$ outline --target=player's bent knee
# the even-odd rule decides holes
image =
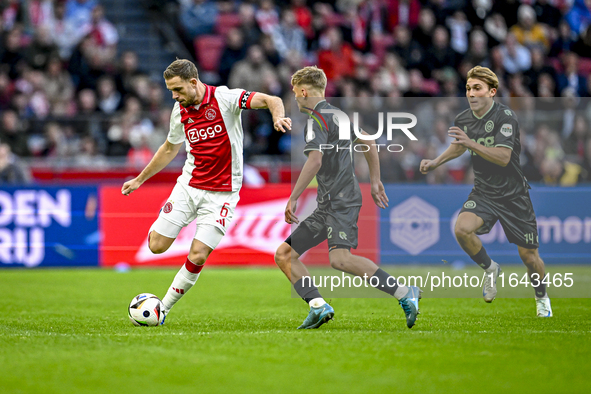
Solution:
[[[454,231],[456,238],[460,239],[464,239],[469,237],[474,231],[473,231],[467,226],[457,221]]]
[[[286,243],[284,243],[280,245],[276,251],[274,258],[276,264],[280,267],[284,266],[290,263],[291,259],[292,251],[292,249],[290,245]]]
[[[519,248],[519,254],[523,262],[526,266],[534,266],[539,260],[540,259],[536,249]]]
[[[148,246],[151,252],[155,254],[159,254],[163,253],[168,250],[170,246],[174,240],[171,241],[166,238],[161,236],[153,231],[150,235],[149,243]]]

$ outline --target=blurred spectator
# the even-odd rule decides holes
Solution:
[[[412,39],[411,33],[407,26],[401,25],[402,26],[397,26],[394,32],[394,45],[388,48],[388,51],[393,52],[398,55],[402,66],[408,69],[419,67],[422,63],[425,57],[423,49],[419,44]]]
[[[123,97],[129,94],[135,94],[133,85],[136,78],[145,75],[139,68],[138,55],[132,51],[126,51],[121,54],[119,64],[118,70],[115,75],[115,78],[117,89]]]
[[[324,70],[329,81],[338,81],[340,78],[353,75],[355,66],[352,47],[347,43],[343,42],[341,33],[339,29],[333,27],[328,29],[321,39],[321,49],[318,53],[318,67]]]
[[[243,60],[246,55],[246,48],[244,44],[244,39],[241,33],[237,28],[229,30],[226,37],[226,46],[221,56],[219,69],[220,81],[220,85],[227,85],[230,73],[235,64],[240,61]]]
[[[545,158],[541,164],[540,168],[543,184],[550,186],[558,186],[560,182],[560,179],[563,174],[564,170],[562,162],[560,160],[553,158]]]
[[[518,23],[518,10],[522,2],[521,0],[495,0],[492,7],[491,12],[494,13],[498,13],[503,15],[505,19],[507,27],[511,28],[513,26]]]
[[[0,10],[1,12],[0,27],[5,31],[9,31],[13,29],[17,24],[22,24],[24,17],[22,9],[20,0],[5,0],[1,6]]]
[[[25,132],[26,126],[24,122],[18,118],[17,114],[13,109],[8,109],[3,112],[1,116],[0,131],[0,140],[9,145],[12,152],[18,156],[23,157],[28,155],[29,151],[27,141],[27,136]]]
[[[119,91],[117,91],[114,79],[109,75],[105,75],[98,79],[97,91],[98,107],[100,111],[106,114],[113,114],[121,108],[122,101],[122,97]]]
[[[271,35],[275,47],[280,56],[284,59],[292,52],[295,52],[302,56],[304,55],[306,47],[305,37],[303,29],[298,26],[294,13],[290,8],[283,11],[281,24],[271,30]]]
[[[536,13],[530,5],[526,4],[522,4],[518,10],[518,24],[514,25],[510,30],[515,36],[519,43],[531,49],[537,46],[541,46],[545,51],[549,48],[549,44],[544,27],[536,21]]]
[[[422,48],[424,50],[430,48],[435,27],[435,18],[432,10],[428,8],[422,8],[419,15],[419,22],[417,26],[412,30],[412,39],[418,43]]]
[[[66,18],[66,6],[64,1],[57,1],[54,6],[53,10],[54,14],[52,19],[51,17],[44,26],[46,27],[50,34],[53,42],[57,45],[60,58],[64,61],[68,61],[74,49],[85,35],[84,29],[77,28],[77,27],[73,21]]]
[[[560,92],[567,88],[571,88],[578,97],[583,97],[588,96],[587,87],[587,80],[585,76],[579,73],[578,66],[578,55],[573,52],[569,52],[562,55],[562,60],[564,71],[558,74],[557,81],[558,88]]]
[[[11,151],[10,145],[0,141],[0,185],[15,184],[23,184],[28,182],[30,178],[28,171],[21,163],[18,157],[15,156]]]
[[[287,59],[279,65],[278,69],[278,73],[279,81],[281,84],[283,92],[291,92],[291,77],[296,71],[304,67],[303,58],[297,53],[293,53],[288,55]],[[290,100],[293,96],[291,94]]]
[[[588,138],[585,147],[585,157],[583,162],[581,166],[582,168],[582,175],[581,180],[585,182],[591,182],[591,138]]]
[[[448,18],[447,17],[446,26],[450,29],[451,35],[451,48],[458,53],[463,54],[467,52],[468,46],[468,35],[470,30],[472,26],[468,21],[464,12],[458,10],[454,12],[454,14]]]
[[[239,87],[251,91],[265,91],[263,88],[265,84],[264,78],[270,75],[274,75],[275,71],[269,62],[265,58],[261,47],[257,45],[253,45],[248,50],[248,54],[246,58],[236,64],[231,73],[229,78],[228,85],[231,88],[235,88]],[[252,76],[258,76],[255,78]]]
[[[524,72],[525,82],[529,90],[532,92],[534,96],[538,96],[538,80],[541,74],[549,74],[554,80],[556,76],[556,72],[554,68],[548,65],[544,53],[543,49],[539,47],[535,47],[531,49],[531,68]]]
[[[11,82],[6,71],[1,69],[0,70],[0,111],[9,108],[12,98],[14,91],[14,86]]]
[[[242,3],[239,7],[240,24],[239,27],[241,33],[244,40],[244,44],[247,48],[259,42],[261,34],[261,30],[258,26],[255,16],[256,11],[254,5],[249,3]]]
[[[84,30],[92,37],[95,50],[95,55],[101,57],[101,63],[108,65],[112,64],[115,59],[119,37],[117,30],[113,24],[107,20],[104,14],[104,9],[102,5],[96,5],[92,10],[91,19],[90,23],[84,26]]]
[[[272,39],[270,35],[262,34],[260,41],[260,45],[262,49],[266,59],[273,67],[278,67],[282,60],[280,56],[278,51],[277,51]]]
[[[402,95],[405,97],[432,97],[432,94],[428,92],[424,89],[424,83],[425,81],[423,75],[420,70],[416,69],[409,70],[409,82],[410,80],[409,90]]]
[[[108,131],[107,135],[108,139],[108,156],[127,156],[133,146],[138,147],[147,146],[148,140],[154,129],[152,122],[146,117],[142,111],[142,105],[139,99],[133,96],[129,96],[125,98],[123,110],[119,114],[115,123]]]
[[[581,36],[585,33],[587,29],[591,24],[591,0],[574,0],[572,7],[565,15],[565,19],[569,24],[572,31],[577,35]]]
[[[22,65],[26,63],[23,47],[21,42],[22,38],[22,30],[18,27],[9,31],[4,37],[4,46],[0,48],[1,53],[0,56],[0,64],[2,68],[7,70],[9,78],[13,80],[17,78],[20,72],[19,68],[22,68]]]
[[[438,26],[433,30],[432,44],[427,53],[425,64],[432,73],[425,75],[428,77],[432,76],[439,80],[441,79],[440,74],[445,67],[450,67],[456,69],[459,57],[457,53],[453,50],[449,44],[449,34],[446,28],[442,26]]]
[[[531,55],[528,49],[519,43],[513,33],[508,33],[505,44],[501,46],[501,51],[503,55],[505,70],[510,74],[526,71],[531,67]]]
[[[46,69],[49,59],[53,56],[59,56],[58,48],[54,43],[48,26],[44,25],[39,27],[35,32],[33,40],[26,49],[27,64],[36,69]]]
[[[392,90],[396,89],[402,92],[406,92],[409,88],[410,83],[409,79],[409,75],[407,71],[400,63],[398,56],[394,53],[387,53],[384,59],[384,64],[378,71],[377,75],[379,79],[379,92],[385,95]]]
[[[255,14],[255,18],[261,31],[266,34],[272,34],[274,30],[278,27],[279,23],[279,15],[277,11],[273,0],[260,0],[259,7]]]
[[[468,0],[465,10],[467,18],[470,23],[473,27],[482,27],[486,19],[489,15],[493,6],[492,0]]]
[[[445,25],[446,19],[450,16],[453,11],[449,4],[447,0],[430,0],[426,6],[431,9],[435,18],[435,24],[441,26]]]
[[[180,14],[180,23],[185,33],[190,40],[198,36],[213,33],[218,14],[217,4],[213,1],[207,0],[194,0],[189,5],[181,7]]]
[[[44,83],[44,91],[51,108],[51,113],[54,115],[71,115],[73,110],[72,105],[74,94],[74,85],[69,73],[63,69],[62,63],[58,57],[51,57],[48,62],[46,70],[46,75],[47,77]]]
[[[573,34],[568,23],[564,20],[560,22],[558,30],[558,36],[556,40],[552,43],[549,53],[548,57],[557,57],[566,52],[569,52],[574,50],[577,41],[573,38]]]
[[[97,106],[97,96],[95,91],[91,89],[83,89],[78,94],[78,109],[75,126],[77,135],[90,135],[96,138],[103,138],[103,128],[101,124],[101,119],[99,110]]]
[[[488,56],[488,39],[486,35],[482,30],[478,29],[474,29],[470,35],[470,45],[464,59],[474,66],[477,65],[488,66],[487,60]]]
[[[168,104],[164,102],[164,90],[162,86],[159,82],[153,81],[149,82],[148,90],[147,101],[144,105],[145,105],[144,109],[151,119],[156,120],[160,115],[159,113],[162,108],[168,108]]]
[[[36,29],[41,26],[46,26],[51,22],[54,17],[54,0],[29,0],[29,21],[32,27]]]
[[[131,146],[127,154],[127,165],[135,168],[142,169],[150,162],[154,154],[149,145],[149,136],[145,134],[137,134],[136,138],[132,138],[130,142]]]
[[[72,155],[76,152],[72,146],[74,142],[70,137],[70,141],[66,140],[66,135],[60,126],[60,125],[54,122],[49,122],[45,124],[44,131],[44,140],[43,149],[39,152],[37,154],[44,157],[63,159]]]
[[[104,65],[103,60],[96,48],[93,38],[89,35],[86,35],[76,48],[68,64],[68,70],[72,76],[72,79],[77,89],[77,90],[88,89],[96,89],[98,80],[105,72],[103,68]]]
[[[312,26],[312,13],[308,7],[306,7],[306,0],[292,0],[291,3],[292,4],[291,9],[294,14],[297,24],[302,28],[307,39],[311,39],[315,36],[314,30]]]
[[[85,168],[97,170],[108,168],[109,164],[106,157],[99,152],[97,141],[92,136],[88,135],[83,137],[80,143],[80,153],[77,154],[74,160],[74,165],[81,168]]]
[[[41,119],[45,118],[50,113],[50,104],[45,94],[44,88],[45,76],[42,71],[27,68],[22,74],[22,77],[18,79],[15,83],[17,89],[25,94],[27,98],[26,116]]]
[[[404,26],[410,29],[414,29],[417,25],[419,20],[419,15],[421,8],[421,2],[418,0],[391,0],[387,2],[388,6],[387,11],[389,26],[391,30],[399,26]]]
[[[561,19],[561,13],[559,9],[555,7],[552,1],[544,0],[537,0],[531,4],[536,14],[537,20],[540,23],[544,24],[548,28],[555,31],[558,27]]]
[[[572,132],[564,142],[564,148],[565,154],[570,156],[570,159],[576,162],[582,163],[585,157],[585,151],[587,142],[590,138],[589,125],[585,117],[581,115],[576,115],[574,122],[574,127]]]
[[[96,0],[65,0],[65,15],[66,19],[72,23],[76,29],[84,29],[86,25],[90,23],[92,18],[92,11],[96,6],[99,2]]]

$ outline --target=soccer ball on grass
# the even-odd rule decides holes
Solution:
[[[137,326],[157,326],[163,323],[165,317],[164,310],[164,306],[158,297],[149,293],[142,293],[133,298],[128,309],[128,315],[132,323]]]

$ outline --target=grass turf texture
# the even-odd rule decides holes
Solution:
[[[133,296],[148,291],[162,296],[175,274],[174,270],[133,270],[128,273],[87,269],[0,270],[1,321],[0,326],[0,393],[156,393],[189,392],[212,393],[244,392],[291,393],[306,392],[351,393],[412,392],[429,393],[452,392],[519,392],[524,393],[587,392],[591,386],[590,361],[591,299],[553,298],[554,318],[536,319],[534,298],[497,299],[490,306],[478,298],[458,299],[453,298],[423,299],[419,321],[412,331],[406,328],[402,311],[395,299],[334,299],[335,319],[317,330],[295,330],[307,314],[307,307],[301,300],[291,298],[288,282],[277,269],[209,269],[205,269],[197,285],[179,302],[161,327],[134,327],[128,319],[126,309]],[[591,268],[574,267],[578,278],[591,278]]]

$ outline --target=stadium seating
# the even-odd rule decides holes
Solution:
[[[227,32],[233,28],[237,27],[241,24],[240,16],[235,13],[223,13],[218,15],[215,28],[215,32],[220,35],[225,36]]]
[[[197,60],[202,71],[217,71],[222,53],[225,46],[225,38],[219,35],[204,35],[195,38],[194,43]]]

